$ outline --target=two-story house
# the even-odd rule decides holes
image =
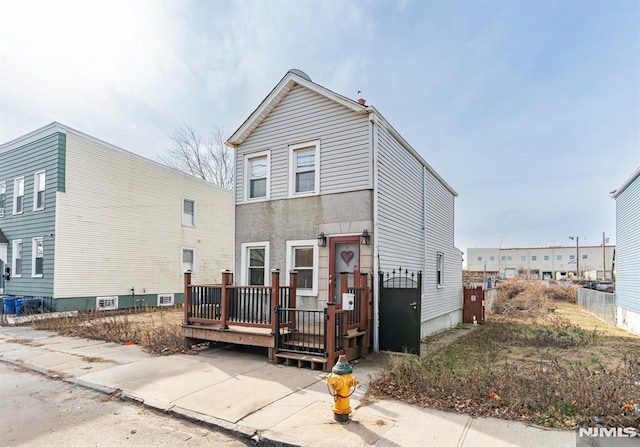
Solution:
[[[462,319],[462,254],[454,245],[454,208],[456,193],[378,111],[363,100],[352,100],[315,83],[303,72],[291,69],[227,141],[236,151],[235,206],[235,276],[242,285],[269,285],[269,269],[297,270],[297,301],[300,308],[321,309],[330,301],[340,303],[341,273],[348,271],[350,283],[354,273],[371,273],[374,295],[374,346],[377,346],[379,289],[377,272],[400,268],[423,273],[421,298],[418,308],[421,336],[457,325]]]
[[[194,277],[203,282],[220,281],[220,270],[232,261],[232,242],[233,199],[230,192],[55,122],[0,146],[0,265],[3,273],[0,287],[7,296],[43,297],[50,310],[102,309],[179,303],[183,298],[183,272],[191,269]]]

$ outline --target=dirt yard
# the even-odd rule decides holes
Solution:
[[[524,421],[550,427],[572,428],[600,424],[613,427],[640,426],[640,337],[610,326],[572,302],[553,299],[558,294],[571,297],[571,290],[546,290],[537,285],[527,286],[515,290],[503,290],[497,302],[496,314],[484,325],[444,345],[439,342],[442,336],[433,337],[433,343],[426,339],[427,351],[420,358],[409,356],[393,356],[387,369],[373,384],[370,392],[373,397],[392,397],[415,404],[481,416],[491,416]]]

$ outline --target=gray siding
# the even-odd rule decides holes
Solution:
[[[244,155],[266,150],[270,150],[270,199],[279,199],[286,198],[288,194],[289,145],[320,139],[320,194],[327,194],[371,188],[371,157],[369,147],[369,130],[368,115],[360,115],[335,102],[305,88],[296,86],[288,94],[238,148],[236,159],[236,197],[238,202],[244,201]]]
[[[616,237],[617,241],[616,256],[616,286],[617,306],[640,314],[640,177],[638,177],[616,198]]]
[[[434,176],[425,169],[424,173],[427,192],[425,197],[427,238],[426,245],[426,273],[423,281],[425,286],[422,313],[422,320],[425,321],[458,310],[462,308],[462,254],[454,245],[455,198]],[[444,282],[442,287],[437,287],[436,267],[438,251],[444,253]]]
[[[423,173],[423,166],[410,154],[380,125],[376,125],[378,152],[378,218],[376,230],[376,238],[379,248],[379,268],[384,271],[401,267],[416,271],[424,269],[424,253],[425,239]]]
[[[7,211],[4,217],[0,218],[0,227],[9,241],[8,248],[8,265],[11,266],[14,255],[12,251],[12,241],[22,238],[23,246],[22,258],[23,266],[22,278],[13,277],[4,283],[5,293],[10,295],[33,296],[52,296],[53,288],[55,245],[55,238],[51,237],[55,232],[56,193],[64,190],[64,160],[63,155],[66,142],[65,134],[55,133],[19,147],[4,150],[0,149],[0,182],[7,181]],[[43,278],[32,278],[32,241],[33,237],[44,237]],[[34,211],[34,173],[46,170],[45,189],[45,210]],[[24,176],[24,213],[13,216],[14,178]]]

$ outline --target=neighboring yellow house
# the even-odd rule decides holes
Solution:
[[[3,272],[0,288],[6,295],[43,297],[47,306],[53,310],[104,308],[124,308],[143,305],[166,305],[183,300],[183,271],[192,269],[195,280],[205,283],[220,281],[220,271],[232,265],[232,244],[233,200],[231,192],[107,143],[56,122],[0,146],[0,185],[4,186],[3,206],[0,212],[0,228],[7,242],[0,251],[0,266]]]

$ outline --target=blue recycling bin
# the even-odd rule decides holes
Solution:
[[[4,297],[3,300],[3,313],[6,314],[15,314],[16,310],[15,303],[18,298],[16,297]]]

